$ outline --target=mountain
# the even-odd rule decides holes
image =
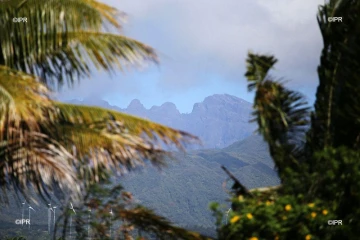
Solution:
[[[180,113],[175,104],[167,102],[159,106],[154,106],[147,110],[142,103],[137,99],[132,100],[127,108],[123,109],[111,105],[104,100],[93,98],[81,100],[71,100],[67,102],[75,104],[81,104],[97,106],[119,111],[130,114],[149,119],[162,124],[191,133],[197,136],[202,140],[203,148],[223,148],[237,141],[242,140],[251,135],[256,128],[255,124],[249,122],[251,116],[252,106],[250,103],[240,98],[226,94],[217,94],[205,98],[203,102],[194,104],[193,108],[191,113]]]
[[[146,109],[140,101],[134,98],[126,109],[113,106],[103,100],[94,98],[81,100],[72,100],[71,103],[98,106],[139,116],[179,129],[187,131],[201,138],[205,148],[191,150],[186,153],[174,152],[175,161],[170,161],[168,167],[161,170],[151,167],[136,170],[114,180],[124,186],[126,190],[132,192],[134,196],[140,203],[167,218],[177,225],[206,234],[215,235],[215,221],[208,207],[210,202],[226,203],[229,196],[222,186],[227,177],[220,165],[226,166],[248,189],[254,188],[278,185],[279,179],[274,169],[274,164],[269,154],[267,145],[260,135],[254,135],[255,125],[249,122],[251,110],[251,104],[239,98],[225,94],[223,95],[215,95],[205,98],[203,102],[194,104],[192,112],[187,114],[180,113],[174,104],[169,102]],[[36,211],[31,217],[32,221],[31,229],[23,228],[14,224],[15,219],[21,218],[22,209],[15,199],[11,199],[9,207],[2,205],[0,209],[0,239],[4,239],[4,235],[21,231],[31,239],[47,239],[46,231],[47,227],[47,204],[42,204],[34,207]],[[61,215],[61,204],[57,204],[59,213]],[[229,207],[228,203],[223,212]]]
[[[146,206],[152,208],[158,213],[166,217],[172,221],[184,227],[191,229],[209,229],[214,227],[215,220],[208,208],[209,203],[215,201],[221,203],[226,203],[229,196],[223,188],[222,184],[228,177],[221,168],[222,164],[229,170],[249,189],[270,186],[274,186],[280,183],[277,174],[274,169],[274,164],[268,152],[267,145],[259,135],[252,135],[244,140],[239,141],[228,147],[223,149],[194,150],[185,154],[175,153],[175,156],[178,161],[172,162],[169,167],[159,171],[154,168],[147,168],[139,172],[133,172],[118,179],[121,184]]]
[[[274,163],[269,155],[267,145],[259,135],[252,135],[244,140],[238,141],[223,149],[203,149],[193,150],[186,153],[174,152],[175,161],[170,161],[169,166],[160,171],[156,168],[149,166],[145,168],[131,172],[123,176],[116,178],[116,182],[124,186],[126,190],[132,192],[134,196],[140,203],[172,221],[176,224],[189,229],[199,231],[206,235],[215,235],[215,221],[208,206],[210,202],[227,203],[228,195],[222,185],[228,177],[221,168],[221,164],[227,167],[248,189],[278,185],[279,179],[274,169]],[[10,206],[0,208],[0,239],[3,232],[13,232],[18,231],[20,227],[14,224],[15,219],[21,218],[21,206],[14,204],[14,200]],[[44,233],[47,228],[47,208],[46,204],[38,206],[33,205],[36,211],[32,216],[33,224],[31,230]],[[37,236],[29,239],[41,239]],[[226,206],[224,211],[230,208]],[[27,229],[23,229],[26,234]]]

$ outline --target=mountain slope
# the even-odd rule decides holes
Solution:
[[[149,167],[135,171],[115,180],[124,186],[126,190],[132,192],[135,198],[139,200],[141,204],[154,210],[159,214],[165,216],[173,222],[181,226],[208,234],[215,234],[215,222],[208,207],[209,203],[213,201],[221,203],[227,203],[228,195],[222,186],[227,177],[220,167],[222,165],[226,166],[247,188],[253,188],[278,185],[279,181],[276,173],[273,169],[273,162],[267,151],[267,146],[260,136],[252,135],[244,140],[235,143],[227,148],[221,149],[196,150],[185,153],[174,153],[175,161],[170,162],[169,167],[164,169],[160,172],[153,167]],[[12,201],[9,207],[2,206],[0,210],[0,234],[9,231],[14,232],[23,228],[14,224],[15,219],[21,218],[21,208]],[[47,205],[36,206],[32,205],[36,211],[32,216],[32,222],[31,231],[45,231],[47,227]],[[26,234],[27,229],[23,229]]]
[[[224,204],[229,196],[223,188],[222,185],[227,178],[227,176],[220,167],[224,165],[249,189],[254,188],[279,185],[279,178],[273,168],[273,161],[266,150],[267,146],[260,136],[254,135],[244,140],[234,143],[231,147],[222,149],[200,150],[192,151],[186,154],[176,153],[175,156],[179,161],[171,163],[169,167],[160,172],[152,168],[148,168],[141,172],[132,173],[118,180],[130,191],[134,193],[134,196],[147,206],[156,210],[159,214],[163,215],[179,225],[191,228],[209,228],[214,227],[214,220],[208,208],[208,204],[212,201],[216,201]],[[262,149],[265,151],[260,151],[254,154],[253,149]]]
[[[229,196],[222,186],[223,182],[228,178],[221,168],[221,164],[225,166],[248,188],[253,188],[279,185],[279,180],[274,168],[274,163],[269,155],[267,145],[260,136],[253,134],[256,125],[249,122],[251,110],[251,104],[239,98],[225,94],[207,97],[203,102],[194,104],[192,112],[188,114],[181,114],[173,103],[166,103],[146,109],[139,100],[134,99],[126,109],[122,109],[103,100],[99,99],[72,100],[71,103],[93,105],[124,112],[146,118],[176,128],[187,131],[200,137],[204,144],[204,148],[190,151],[186,153],[175,152],[174,156],[178,160],[170,162],[169,167],[164,169],[160,172],[153,167],[137,170],[115,180],[124,186],[126,190],[132,192],[137,199],[145,206],[154,209],[157,213],[166,217],[176,224],[191,229],[201,231],[206,234],[215,234],[215,222],[207,205],[213,201],[221,203],[226,203]],[[14,224],[15,219],[21,218],[22,208],[12,198],[10,206],[1,206],[0,211],[0,238],[4,237],[4,232],[15,232],[21,230],[30,236],[30,231],[36,237],[28,239],[40,239],[38,233],[46,231],[47,227],[47,204],[42,204],[34,207],[37,211],[31,216],[32,222],[31,229],[23,228]],[[59,216],[61,208],[58,204]]]

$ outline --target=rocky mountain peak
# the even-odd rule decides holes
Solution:
[[[250,103],[238,97],[227,94],[216,94],[206,97],[202,103],[206,105],[221,104],[219,105],[228,104],[240,104],[251,105]]]
[[[166,102],[159,106],[154,106],[147,110],[142,103],[137,99],[132,100],[127,108],[123,109],[109,104],[105,101],[95,98],[82,101],[76,101],[88,105],[95,105],[124,112],[144,118],[181,130],[188,132],[199,137],[206,148],[221,148],[243,139],[251,135],[256,128],[255,123],[248,123],[251,118],[252,106],[250,103],[240,98],[226,94],[216,94],[205,98],[203,102],[194,104],[192,113],[181,114],[174,103]]]
[[[171,102],[166,102],[159,106],[153,106],[150,110],[150,112],[156,113],[160,113],[161,112],[167,114],[173,114],[180,115],[180,113],[175,104]]]
[[[225,94],[215,94],[213,95],[205,98],[203,102],[198,103],[194,104],[193,110],[192,113],[194,114],[198,114],[210,111],[216,113],[214,114],[219,114],[219,112],[221,112],[223,108],[225,108],[229,111],[233,112],[237,112],[247,110],[245,111],[250,111],[252,106],[251,103],[248,102],[240,98],[231,95]]]
[[[135,99],[133,99],[130,103],[127,108],[129,110],[146,110],[144,106],[140,101],[141,100]]]

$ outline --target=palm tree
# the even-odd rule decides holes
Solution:
[[[72,105],[52,100],[51,93],[65,85],[72,86],[74,82],[89,76],[94,68],[110,72],[116,68],[124,70],[133,65],[140,66],[145,62],[158,63],[158,58],[154,49],[140,42],[122,35],[120,21],[123,14],[114,8],[95,0],[25,0],[0,3],[0,161],[0,185],[5,195],[9,186],[25,195],[28,195],[29,183],[44,199],[54,183],[75,199],[83,189],[105,177],[103,173],[110,171],[123,172],[143,164],[148,160],[155,165],[162,166],[166,163],[164,157],[167,153],[162,147],[163,143],[183,149],[184,143],[197,138],[187,133],[166,127],[156,123],[118,112],[95,107]],[[27,17],[27,23],[12,22],[13,17]]]
[[[255,90],[254,109],[254,115],[259,127],[259,131],[267,142],[269,146],[270,153],[276,165],[282,184],[276,188],[268,189],[263,194],[258,191],[252,195],[246,195],[242,193],[249,201],[254,200],[248,209],[254,209],[254,206],[271,195],[273,200],[289,199],[289,195],[297,197],[298,210],[307,205],[305,203],[317,201],[324,206],[328,206],[336,217],[347,224],[333,232],[323,231],[325,223],[320,222],[317,227],[314,223],[306,223],[302,226],[286,225],[290,222],[276,220],[277,227],[282,226],[275,231],[261,227],[267,225],[271,226],[270,218],[258,222],[262,229],[257,230],[255,225],[245,227],[252,230],[246,234],[257,234],[258,238],[303,239],[301,228],[311,229],[312,233],[305,238],[332,239],[358,239],[360,224],[353,219],[359,214],[360,202],[359,186],[360,176],[360,106],[359,94],[360,87],[360,2],[349,0],[331,0],[320,6],[317,19],[323,39],[324,46],[322,51],[318,68],[319,83],[313,112],[310,113],[303,98],[300,93],[287,89],[282,82],[274,79],[269,72],[277,61],[273,56],[249,53],[247,60],[247,70],[246,74],[249,90]],[[246,230],[238,225],[232,229],[228,226],[224,227],[221,239],[238,239]],[[343,16],[343,22],[337,23],[329,21],[329,17],[338,17]],[[233,201],[233,209],[239,212],[239,206],[239,201]],[[234,192],[239,191],[241,184],[235,181]],[[280,211],[275,210],[275,217],[281,216],[282,207]],[[297,223],[301,222],[302,212],[297,215]],[[269,217],[272,213],[267,212]],[[280,234],[283,229],[287,230]]]
[[[256,90],[254,105],[255,110],[254,115],[259,127],[259,131],[268,143],[270,152],[277,168],[282,181],[292,181],[284,169],[292,169],[291,178],[295,178],[293,174],[297,172],[302,181],[310,175],[323,167],[324,162],[317,162],[313,155],[318,151],[328,148],[336,148],[344,146],[352,150],[358,150],[360,145],[360,126],[359,121],[360,111],[358,94],[360,90],[360,41],[359,37],[360,23],[358,12],[360,8],[360,2],[348,0],[331,0],[319,8],[318,21],[324,44],[318,70],[319,80],[314,111],[310,114],[309,110],[306,106],[306,102],[301,94],[284,87],[281,81],[276,81],[269,73],[277,61],[273,56],[249,53],[247,60],[247,71],[245,75],[247,77],[249,90]],[[346,16],[343,23],[337,24],[327,19],[335,16]],[[311,189],[325,183],[304,181],[312,186]]]
[[[99,169],[104,168],[121,171],[144,163],[144,159],[148,159],[157,164],[165,163],[158,157],[165,153],[158,145],[161,140],[168,144],[174,144],[181,149],[184,139],[195,139],[191,135],[145,120],[117,112],[95,107],[79,106],[53,101],[50,97],[51,91],[89,75],[93,67],[110,71],[117,67],[122,70],[129,65],[139,65],[145,60],[157,62],[157,56],[153,48],[128,37],[111,32],[122,30],[118,20],[121,13],[108,5],[92,0],[62,0],[58,1],[42,0],[28,0],[16,5],[3,3],[0,9],[0,96],[1,100],[0,111],[0,148],[1,166],[0,181],[2,186],[11,184],[22,191],[29,180],[41,194],[53,179],[63,187],[70,186],[72,191],[76,191],[77,167],[85,164],[91,167],[93,171],[88,180],[95,180],[99,178]],[[17,16],[26,16],[29,22],[22,24],[13,22],[12,18]]]

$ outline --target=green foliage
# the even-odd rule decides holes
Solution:
[[[275,197],[263,195],[255,192],[256,198],[244,199],[241,195],[232,201],[239,210],[229,215],[229,225],[225,226],[219,236],[220,239],[251,239],[251,237],[255,237],[259,239],[312,239],[332,239],[333,229],[339,231],[341,227],[333,226],[328,226],[328,219],[334,219],[334,213],[328,204],[319,200],[309,203],[305,202],[303,196],[298,196],[286,195]]]
[[[224,217],[223,210],[225,209],[219,207],[221,206],[216,202],[212,202],[214,203],[210,203],[209,206],[210,210],[214,211],[213,212],[213,214],[216,220],[216,226],[221,226],[221,223],[222,225],[224,219],[222,218]]]
[[[50,90],[63,85],[66,81],[71,86],[74,81],[88,76],[95,67],[109,71],[117,67],[121,70],[131,65],[137,65],[144,62],[157,62],[157,56],[154,49],[142,43],[121,34],[120,13],[117,9],[94,0],[26,0],[16,4],[0,4],[0,101],[0,156],[2,163],[0,167],[0,184],[2,192],[6,195],[7,187],[11,187],[29,198],[29,186],[36,190],[44,200],[56,183],[60,190],[70,194],[75,199],[86,185],[98,181],[102,176],[97,175],[104,169],[122,172],[144,164],[144,159],[148,159],[158,165],[165,165],[161,157],[167,153],[161,146],[174,144],[181,150],[185,141],[196,138],[189,134],[148,121],[124,114],[99,108],[72,105],[55,102],[50,98]],[[29,21],[25,24],[13,23],[12,17],[26,16]],[[81,166],[94,166],[94,169],[85,168],[87,176],[85,179]]]
[[[351,239],[355,239],[358,235],[360,231],[360,223],[356,220],[360,213],[360,152],[346,147],[341,147],[337,148],[327,148],[322,151],[315,154],[315,159],[324,163],[323,167],[314,173],[312,177],[314,180],[313,184],[310,189],[312,194],[321,199],[327,200],[330,204],[331,203],[335,211],[337,218],[342,220],[347,224],[344,224],[344,231],[339,234],[339,238],[347,236],[351,237]]]
[[[266,56],[249,53],[247,61],[247,71],[245,75],[248,80],[248,87],[250,91],[256,88],[256,93],[254,101],[254,115],[259,127],[258,130],[269,144],[270,153],[274,161],[280,177],[282,181],[287,181],[294,177],[287,175],[287,169],[291,167],[293,174],[296,171],[298,173],[302,172],[301,166],[298,164],[299,158],[303,153],[301,138],[305,132],[305,127],[308,123],[307,118],[309,110],[301,94],[287,89],[279,82],[273,80],[269,73],[270,70],[277,61],[273,56]]]
[[[357,239],[360,234],[360,226],[355,217],[360,215],[360,153],[359,149],[360,133],[360,101],[358,97],[360,77],[360,5],[359,1],[343,0],[331,0],[319,9],[318,21],[324,41],[324,46],[318,71],[320,83],[318,88],[314,112],[310,115],[299,93],[287,89],[279,82],[274,82],[268,72],[277,61],[273,56],[265,56],[250,53],[247,60],[248,70],[246,74],[250,90],[255,89],[254,114],[259,126],[259,131],[267,142],[282,183],[281,187],[274,191],[270,190],[266,193],[253,192],[253,194],[245,196],[234,194],[232,202],[232,211],[230,223],[221,227],[219,234],[220,239],[330,239]],[[328,17],[343,16],[344,22],[340,24],[328,21]],[[342,220],[343,226],[328,226],[327,220]],[[311,121],[310,129],[306,128],[310,117]],[[234,188],[242,185],[235,181]],[[219,210],[213,209],[216,216]]]
[[[144,60],[158,61],[154,49],[133,39],[120,35],[121,26],[120,21],[123,14],[116,9],[100,2],[91,0],[24,0],[22,5],[1,4],[0,11],[0,30],[3,34],[0,39],[0,64],[39,76],[41,81],[48,86],[57,87],[65,83],[71,84],[79,77],[87,77],[93,66],[109,71],[115,67],[124,68],[129,64],[139,64]],[[13,16],[27,16],[27,24],[17,24],[12,21]]]
[[[48,200],[50,190],[60,196],[68,195],[82,207],[77,215],[79,239],[84,238],[81,230],[86,224],[83,220],[89,208],[96,208],[95,222],[91,223],[95,236],[102,239],[108,237],[105,231],[109,225],[108,206],[113,208],[115,217],[128,220],[129,224],[122,222],[123,228],[132,228],[134,224],[158,235],[174,238],[202,239],[198,236],[172,225],[165,219],[144,208],[127,209],[124,205],[126,201],[122,191],[120,199],[112,197],[120,192],[103,188],[103,181],[108,179],[108,173],[124,172],[144,164],[147,160],[159,166],[165,165],[163,156],[167,155],[163,145],[174,145],[181,150],[185,141],[198,139],[195,136],[142,119],[117,112],[99,108],[65,104],[53,101],[50,97],[50,90],[56,90],[65,83],[71,86],[75,80],[88,76],[94,67],[111,72],[115,67],[124,71],[129,65],[138,66],[145,62],[158,63],[157,55],[154,49],[140,42],[122,35],[120,20],[121,14],[117,9],[95,0],[33,0],[17,1],[7,4],[0,2],[0,175],[1,201],[8,192],[15,191],[29,199],[31,190],[35,190],[43,200]],[[13,23],[12,18],[22,16],[27,18],[27,24]],[[80,199],[84,193],[86,199]],[[64,226],[68,225],[65,218]]]
[[[360,102],[357,96],[360,89],[360,37],[359,16],[360,2],[348,0],[331,0],[329,3],[319,8],[318,20],[321,33],[323,37],[324,48],[323,48],[318,69],[319,80],[319,84],[316,95],[315,111],[312,117],[312,128],[309,134],[309,148],[315,151],[327,146],[339,146],[344,145],[350,147],[359,146],[359,135],[360,127],[359,123],[360,109]],[[340,24],[328,21],[328,17],[334,16],[343,16],[344,21]]]
[[[266,143],[262,140],[260,136],[255,135],[239,142],[228,148],[215,150],[203,150],[189,151],[186,155],[179,153],[173,156],[180,161],[170,163],[167,168],[162,170],[160,174],[156,168],[148,168],[135,174],[131,174],[119,179],[124,187],[145,205],[183,227],[190,229],[201,227],[212,229],[212,231],[201,232],[210,236],[214,236],[215,229],[213,223],[214,219],[208,209],[209,201],[216,201],[221,202],[227,197],[227,193],[223,189],[222,184],[226,178],[220,164],[224,165],[237,176],[247,188],[253,188],[267,186],[271,186],[279,184],[279,179],[276,173],[273,169],[273,163],[267,149]]]
[[[113,182],[121,183],[125,190],[131,192],[134,198],[141,201],[141,205],[153,210],[157,214],[166,218],[180,227],[212,237],[216,237],[216,229],[214,225],[214,219],[208,209],[209,201],[223,202],[227,197],[227,193],[223,189],[221,184],[225,179],[224,173],[219,166],[223,164],[238,177],[242,183],[249,189],[253,188],[279,184],[279,179],[273,168],[273,162],[268,152],[268,147],[259,135],[253,135],[243,140],[235,143],[231,146],[224,149],[190,151],[185,154],[181,153],[173,154],[178,161],[166,160],[168,167],[160,171],[155,167],[147,167],[114,179]],[[10,198],[10,206],[1,205],[0,220],[0,240],[6,232],[9,236],[16,236],[15,230],[22,230],[23,235],[29,240],[38,240],[45,239],[50,240],[46,237],[47,223],[47,203],[33,206],[37,212],[31,216],[31,220],[37,226],[32,225],[31,229],[27,228],[22,229],[14,224],[14,218],[22,215],[15,198]],[[62,234],[62,227],[65,221],[60,221],[57,233]],[[53,196],[52,204],[57,207],[62,205]],[[61,215],[62,210],[69,211],[68,205],[57,211],[57,216]],[[44,234],[46,238],[40,238],[39,230]],[[228,210],[230,206],[227,202],[224,212]],[[143,236],[152,234],[142,231]],[[66,226],[70,226],[70,217]],[[73,237],[76,229],[72,228]]]

